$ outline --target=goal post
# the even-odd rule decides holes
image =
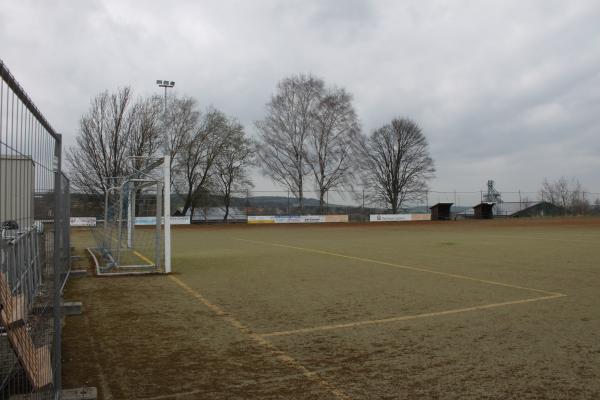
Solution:
[[[171,185],[170,168],[170,156],[165,156],[163,160],[164,166],[164,208],[165,212],[164,223],[164,231],[165,239],[164,243],[165,263],[164,267],[165,273],[171,273],[171,211],[171,194],[170,189]]]
[[[119,177],[106,178],[108,188],[105,195],[104,221],[93,228],[97,248],[90,249],[97,263],[97,273],[102,274],[171,272],[170,183],[170,167],[169,156],[157,158],[135,158],[133,164],[139,166],[131,174]]]

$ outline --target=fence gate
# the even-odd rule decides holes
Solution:
[[[0,276],[0,399],[60,399],[61,388],[61,292],[70,271],[69,215],[69,181],[61,171],[61,136],[55,132],[1,60],[0,63]]]

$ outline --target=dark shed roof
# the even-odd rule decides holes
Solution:
[[[438,203],[430,207],[431,211],[431,219],[434,220],[446,220],[450,219],[450,210],[453,203]]]
[[[474,217],[477,219],[492,219],[493,217],[493,208],[495,204],[494,202],[483,202],[473,207],[474,209]]]

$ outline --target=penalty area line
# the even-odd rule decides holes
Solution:
[[[348,259],[358,261],[382,265],[402,269],[433,274],[443,276],[493,285],[542,293],[551,296],[562,297],[567,295],[561,293],[511,284],[495,281],[471,277],[469,276],[445,272],[424,268],[404,265],[368,258],[354,256],[317,249],[289,245],[277,243],[238,238],[234,238],[234,240],[251,243],[259,244],[276,247],[286,248],[313,253]]]
[[[397,322],[428,318],[456,314],[489,309],[513,305],[522,304],[565,297],[567,295],[561,294],[554,295],[496,303],[489,304],[478,306],[467,307],[456,309],[419,314],[386,318],[361,321],[347,323],[326,325],[307,328],[303,328],[292,330],[274,332],[260,334],[263,338],[301,334],[340,329]]]

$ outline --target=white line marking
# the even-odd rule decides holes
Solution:
[[[315,372],[308,369],[298,361],[288,354],[283,351],[278,349],[276,346],[260,335],[254,332],[249,328],[231,315],[226,312],[220,307],[212,303],[201,294],[174,275],[169,275],[169,278],[212,311],[216,315],[222,318],[242,333],[248,336],[257,343],[271,352],[278,360],[299,371],[309,380],[318,384],[325,388],[337,398],[343,400],[352,400],[349,396],[341,390],[322,378]]]
[[[453,278],[500,286],[536,292],[554,296],[563,295],[565,294],[545,290],[527,287],[495,281],[485,279],[475,278],[468,276],[433,270],[425,268],[415,267],[392,263],[369,258],[359,257],[337,253],[316,249],[288,245],[247,239],[235,238],[235,240],[278,247],[287,248],[308,252],[343,258],[393,267],[403,269],[434,274]]]
[[[426,313],[414,315],[402,316],[388,318],[360,321],[348,323],[336,324],[291,330],[274,332],[261,334],[262,337],[266,337],[283,336],[316,332],[345,328],[351,328],[360,326],[381,324],[427,318],[468,312],[495,308],[518,304],[523,304],[532,302],[548,300],[567,296],[563,294],[557,294],[555,295],[496,303],[462,308],[450,310]]]

